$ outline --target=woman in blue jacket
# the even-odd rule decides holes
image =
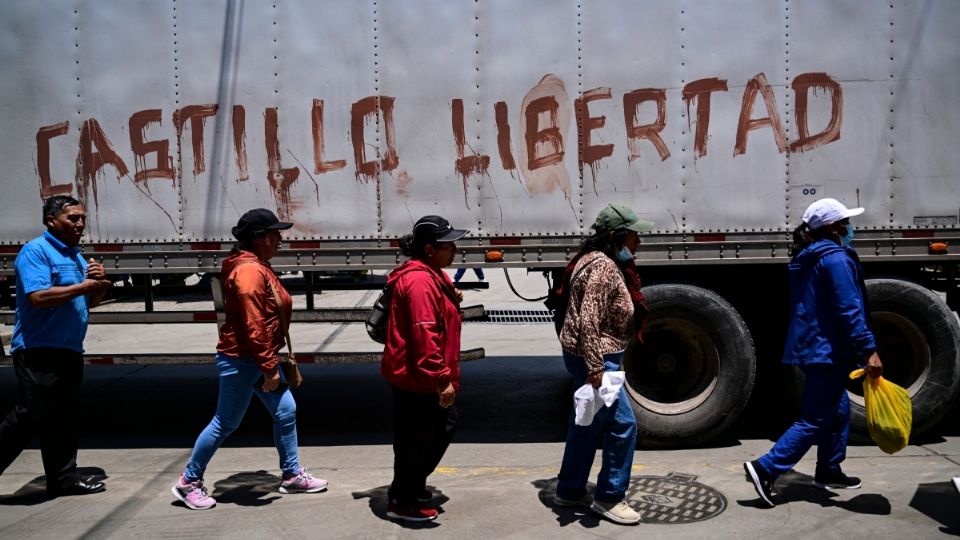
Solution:
[[[814,444],[818,447],[814,486],[825,489],[858,489],[861,480],[843,473],[839,464],[845,459],[850,420],[850,405],[846,390],[847,375],[859,365],[866,364],[868,376],[877,377],[882,373],[882,364],[876,350],[875,339],[868,325],[868,314],[865,304],[866,293],[859,259],[850,245],[854,228],[848,219],[864,212],[863,208],[849,209],[835,199],[825,198],[812,203],[803,214],[803,222],[794,233],[795,253],[789,265],[791,308],[792,320],[788,331],[783,360],[785,364],[798,365],[805,375],[805,387],[801,405],[801,416],[781,437],[768,453],[756,460],[743,463],[746,474],[764,503],[773,507],[772,488],[777,477],[794,466]]]

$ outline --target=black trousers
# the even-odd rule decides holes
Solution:
[[[19,383],[17,403],[0,423],[0,475],[14,461],[31,441],[34,435],[39,436],[42,459],[48,489],[55,490],[78,480],[76,458],[79,441],[78,420],[79,392],[83,377],[83,365],[82,354],[73,350],[50,348],[20,349],[13,353],[15,373]]]
[[[427,477],[432,473],[441,460],[453,437],[458,421],[458,415],[455,407],[443,408],[439,405],[438,393],[416,393],[392,386],[393,393],[394,419],[394,478],[389,490],[389,499],[402,507],[414,506],[418,497],[425,489]]]

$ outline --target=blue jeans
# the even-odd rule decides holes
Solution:
[[[459,282],[468,268],[463,267],[456,270],[454,278],[454,282]],[[476,276],[481,281],[485,279],[484,273],[482,269],[478,267],[471,268]]]
[[[800,366],[805,375],[805,385],[801,407],[801,416],[780,438],[772,449],[758,460],[761,468],[774,478],[791,469],[813,445],[818,445],[816,473],[831,473],[840,471],[840,463],[845,459],[850,423],[850,404],[846,389],[846,383],[850,369],[827,364]]]
[[[587,482],[595,455],[598,441],[602,441],[602,462],[593,499],[605,502],[618,502],[624,499],[629,482],[634,454],[637,434],[636,419],[631,407],[625,388],[621,388],[617,400],[609,407],[604,407],[596,413],[591,426],[577,426],[574,422],[574,413],[570,413],[568,433],[561,467],[558,477],[557,496],[567,499],[577,499],[585,495]],[[585,384],[587,373],[584,358],[564,352],[563,356],[566,368],[573,378],[575,389]],[[623,355],[623,351],[604,355],[604,371],[619,371]]]
[[[230,357],[217,353],[216,362],[219,372],[219,393],[216,414],[198,438],[193,449],[190,460],[183,474],[188,482],[202,479],[207,465],[217,450],[225,440],[239,425],[250,403],[252,395],[256,394],[272,415],[274,442],[279,454],[279,466],[285,477],[297,474],[301,468],[299,461],[296,425],[296,403],[289,389],[280,394],[264,392],[255,384],[261,373],[257,363],[251,359]]]

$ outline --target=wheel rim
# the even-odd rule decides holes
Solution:
[[[872,311],[871,316],[871,328],[877,340],[878,352],[884,364],[884,378],[906,389],[912,399],[926,382],[931,367],[931,353],[923,332],[914,322],[898,313],[883,311]],[[862,407],[864,404],[862,385],[859,380],[848,386],[850,400]]]
[[[639,405],[657,414],[672,415],[682,414],[694,409],[706,401],[716,388],[719,374],[719,354],[713,338],[703,327],[687,319],[675,318],[661,318],[649,323],[644,329],[644,346],[636,346],[633,342],[625,358],[628,393]]]

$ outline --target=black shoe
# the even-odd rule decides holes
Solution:
[[[858,489],[862,486],[859,478],[845,475],[842,471],[838,471],[829,473],[821,472],[816,472],[813,485],[819,488],[828,490],[831,489]]]
[[[64,496],[83,495],[97,493],[105,490],[105,483],[88,480],[84,481],[79,479],[74,482],[58,488],[48,488],[48,494],[54,497]]]
[[[758,464],[755,459],[754,461],[744,462],[743,466],[747,476],[747,480],[752,482],[758,495],[764,503],[770,507],[774,507],[773,496],[773,489],[774,479],[769,476]]]
[[[416,501],[422,504],[430,503],[433,499],[433,493],[427,489],[425,489],[417,496]]]

